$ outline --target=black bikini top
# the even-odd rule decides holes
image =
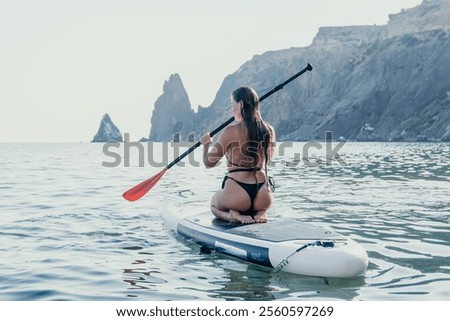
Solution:
[[[251,167],[247,167],[236,164],[230,161],[226,154],[225,156],[229,164],[236,167],[242,167],[240,168],[228,170],[229,173],[240,172],[254,172],[261,171],[261,169],[259,166]]]

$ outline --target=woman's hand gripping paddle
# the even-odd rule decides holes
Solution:
[[[124,198],[129,201],[135,201],[139,199],[144,196],[147,192],[155,186],[165,173],[168,170],[182,159],[193,151],[202,144],[198,142],[186,151],[169,164],[162,170],[158,173],[135,186],[130,189],[123,194]],[[311,71],[313,68],[309,62],[306,67],[296,74],[284,82],[276,86],[272,90],[261,96],[259,100],[260,102],[267,98],[271,95],[277,91],[282,89],[285,85],[292,81],[307,71]],[[232,117],[210,133],[211,137],[234,121],[234,117]]]

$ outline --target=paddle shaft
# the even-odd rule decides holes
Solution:
[[[291,82],[307,71],[311,71],[313,69],[312,65],[308,63],[306,67],[290,78],[282,83],[278,85],[268,92],[259,98],[259,103],[270,96],[274,93],[282,89],[287,84]],[[185,157],[201,145],[200,140],[166,166],[167,169],[169,169],[175,165]],[[210,135],[212,137],[235,120],[233,115],[232,117],[211,132]]]

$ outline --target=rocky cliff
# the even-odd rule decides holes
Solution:
[[[194,118],[195,114],[191,107],[188,95],[178,74],[174,74],[170,76],[168,81],[165,81],[163,88],[163,94],[159,97],[155,103],[151,121],[151,128],[149,136],[149,140],[154,141],[173,141],[175,136],[175,140],[187,140],[188,134],[192,133],[194,129]]]
[[[185,133],[195,132],[197,139],[202,133],[212,130],[229,118],[229,96],[232,90],[240,86],[251,85],[262,95],[300,70],[309,62],[315,67],[313,71],[302,76],[263,102],[261,107],[263,116],[274,126],[280,140],[299,140],[324,139],[326,131],[333,131],[335,137],[342,136],[350,140],[392,140],[397,141],[450,140],[450,0],[429,0],[416,7],[391,16],[386,26],[322,27],[310,46],[270,52],[255,57],[241,66],[236,72],[226,77],[211,105],[193,114],[189,107],[175,104],[175,97],[181,94],[185,102],[189,101],[183,88],[176,92],[170,98],[168,92],[164,99],[168,104],[163,108],[158,98],[153,115],[150,139],[155,140],[167,139],[178,131]],[[186,117],[173,118],[176,113]]]
[[[108,114],[105,114],[102,118],[97,134],[93,138],[92,142],[123,142],[122,134],[119,130],[114,124]]]
[[[420,6],[412,9],[407,9],[398,14],[393,14],[389,15],[389,21],[387,25],[387,35],[390,37],[402,35],[410,33],[414,33],[439,29],[450,29],[450,17],[449,13],[450,9],[450,0],[425,0]]]

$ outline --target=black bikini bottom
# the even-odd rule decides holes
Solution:
[[[253,217],[256,215],[256,211],[253,209],[254,205],[254,201],[260,188],[265,184],[265,182],[255,183],[244,183],[237,180],[231,177],[227,176],[225,176],[222,183],[222,189],[224,189],[225,184],[228,178],[234,181],[244,189],[247,193],[250,199],[251,203],[249,209],[244,212],[239,212],[243,215],[247,215]]]

